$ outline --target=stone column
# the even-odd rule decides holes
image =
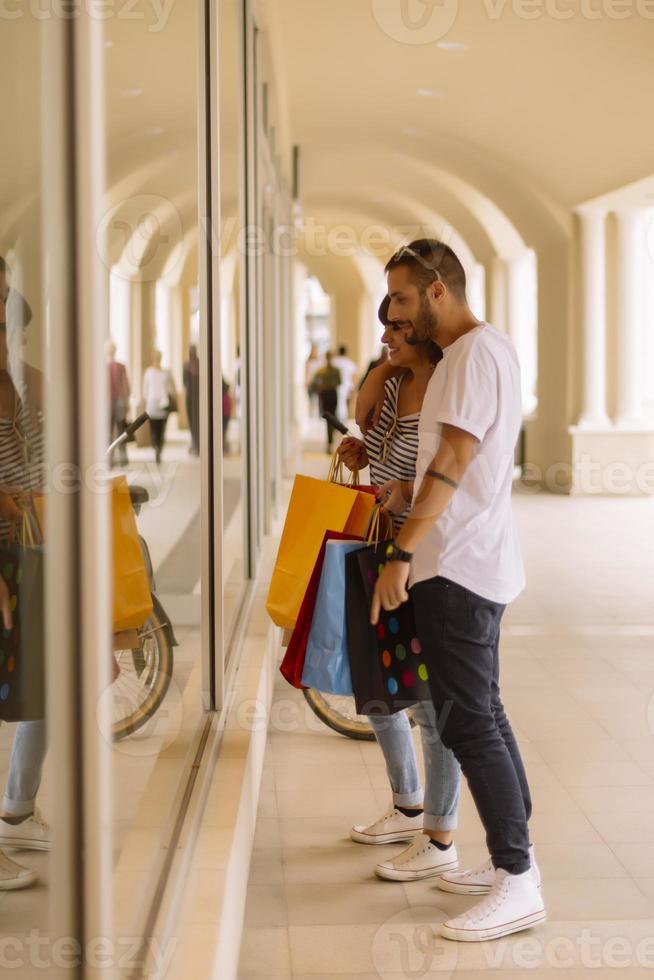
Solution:
[[[625,429],[641,427],[643,418],[643,396],[641,368],[644,294],[643,285],[643,262],[646,246],[643,212],[638,209],[626,208],[616,212],[618,253],[617,258],[617,309],[618,319],[617,372],[617,397],[616,426]]]
[[[603,210],[579,210],[580,228],[582,308],[583,364],[583,399],[579,427],[585,429],[607,428],[610,424],[606,409],[606,215]]]

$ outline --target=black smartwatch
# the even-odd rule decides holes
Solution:
[[[385,551],[385,557],[387,562],[399,561],[402,562],[410,562],[414,554],[406,551],[405,551],[397,547],[393,541],[387,547]]]

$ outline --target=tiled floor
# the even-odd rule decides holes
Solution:
[[[438,892],[433,881],[406,885],[376,880],[374,863],[402,848],[395,845],[373,848],[349,842],[349,825],[376,818],[389,803],[389,788],[377,744],[349,741],[322,727],[307,711],[301,695],[278,679],[258,818],[239,974],[241,979],[354,977],[358,980],[474,976],[487,969],[516,978],[555,974],[563,978],[616,976],[616,968],[630,976],[654,975],[654,611],[651,599],[654,576],[654,501],[517,496],[516,505],[528,569],[529,587],[506,615],[502,650],[504,699],[521,744],[534,796],[532,831],[543,875],[549,918],[545,927],[494,943],[457,945],[434,937],[432,926],[469,905],[472,899]],[[487,856],[482,831],[469,795],[464,791],[456,840],[462,862],[472,864]]]

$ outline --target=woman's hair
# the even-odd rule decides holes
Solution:
[[[433,341],[429,340],[428,341],[420,342],[413,344],[418,348],[423,350],[431,363],[436,364],[442,359],[443,355],[442,349]],[[392,321],[389,320],[388,315],[391,300],[390,296],[386,295],[380,305],[378,312],[378,317],[381,323],[386,327],[390,325]]]

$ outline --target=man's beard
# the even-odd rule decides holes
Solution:
[[[431,308],[426,293],[422,293],[420,299],[420,310],[418,315],[414,319],[411,334],[405,337],[407,343],[413,346],[426,343],[430,341],[435,342],[438,326],[438,318]]]

